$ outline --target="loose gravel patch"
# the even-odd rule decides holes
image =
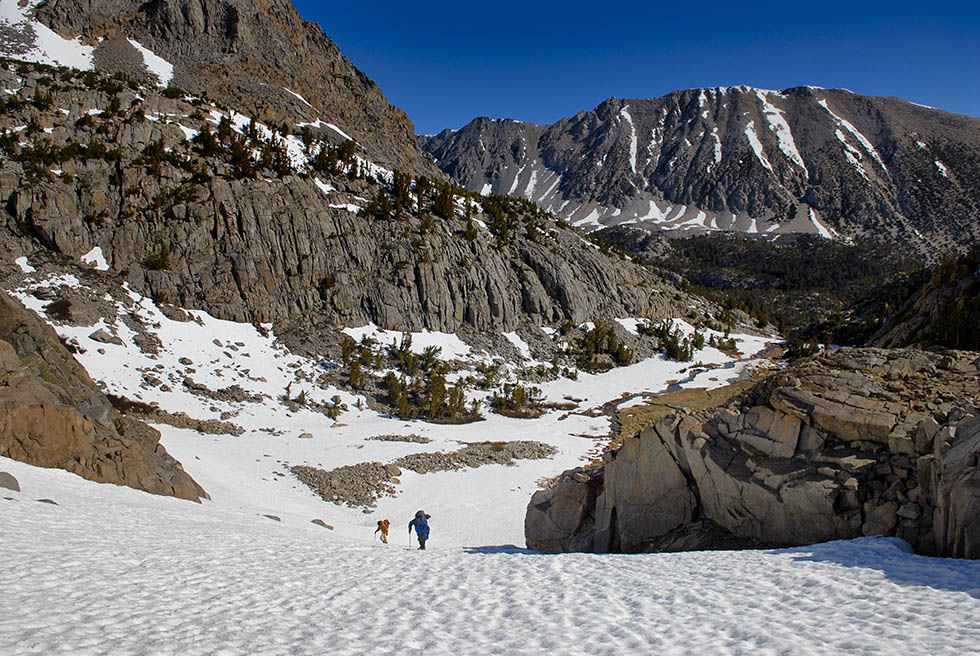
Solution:
[[[423,444],[431,442],[431,439],[427,437],[415,434],[404,435],[392,434],[384,434],[365,438],[366,440],[379,441],[389,441],[400,442],[419,443]]]
[[[459,450],[447,453],[423,453],[411,454],[388,464],[377,462],[367,462],[341,467],[330,471],[307,466],[291,466],[290,471],[324,500],[353,507],[371,508],[376,505],[377,499],[386,495],[395,496],[395,486],[403,468],[420,473],[454,470],[491,464],[513,464],[514,460],[547,458],[556,453],[557,449],[549,444],[533,441],[514,441],[510,442],[483,442],[467,444]],[[377,436],[372,439],[415,437],[430,441],[422,436]]]

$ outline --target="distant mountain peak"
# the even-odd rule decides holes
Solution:
[[[862,96],[847,90],[800,85],[779,91],[742,85],[681,90],[651,99],[607,99],[594,108],[545,126],[477,120],[457,131],[420,139],[442,169],[470,190],[529,198],[573,224],[588,229],[621,224],[678,235],[715,231],[733,231],[776,238],[780,234],[811,233],[834,239],[870,236],[902,243],[921,254],[933,255],[980,240],[980,185],[975,171],[980,160],[980,120],[933,110],[897,99]]]

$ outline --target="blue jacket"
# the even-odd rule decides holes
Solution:
[[[414,518],[410,522],[408,526],[410,533],[414,525],[415,530],[423,539],[427,539],[429,535],[429,526],[427,522],[424,518]]]

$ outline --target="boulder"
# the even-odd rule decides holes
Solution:
[[[595,491],[591,483],[582,483],[571,477],[563,477],[554,488],[536,491],[530,500],[525,521],[525,536],[528,547],[546,553],[556,553],[570,551],[593,551],[593,543],[590,524],[594,523]]]
[[[104,329],[98,329],[89,335],[89,339],[101,343],[119,345],[123,345],[123,341],[118,337],[110,333]]]
[[[696,501],[679,466],[655,430],[647,427],[641,435],[626,440],[614,460],[605,467],[603,493],[598,497],[595,512],[595,527],[596,545],[624,552],[634,552],[642,550],[647,542],[662,536],[692,520]]]
[[[862,526],[862,533],[866,536],[883,536],[892,535],[898,521],[897,512],[899,507],[898,503],[894,502],[888,502],[876,507],[870,512],[866,514],[865,522]]]
[[[725,406],[694,412],[681,410],[623,439],[620,449],[603,454],[603,475],[583,477],[580,469],[564,473],[555,489],[535,493],[524,521],[528,547],[550,551],[574,550],[631,552],[655,549],[703,548],[733,544],[775,546],[801,545],[865,535],[896,535],[908,541],[920,554],[980,558],[980,423],[977,355],[965,352],[924,352],[915,350],[841,349],[793,364],[732,399]],[[904,383],[883,385],[900,377]],[[919,410],[933,408],[931,417]]]
[[[197,501],[208,496],[159,443],[160,433],[147,425],[120,415],[67,350],[50,327],[5,294],[0,293],[0,376],[5,382],[0,391],[0,455],[38,466],[65,469],[90,480],[125,485],[153,493]]]
[[[7,472],[0,472],[0,487],[10,490],[19,492],[20,488],[19,483],[15,477]]]

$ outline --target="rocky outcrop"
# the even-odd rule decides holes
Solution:
[[[960,351],[929,352],[916,350],[841,349],[795,363],[719,408],[669,415],[624,441],[620,450],[606,452],[603,465],[566,472],[554,488],[537,492],[529,504],[524,528],[528,547],[545,551],[640,551],[728,547],[739,543],[772,546],[801,545],[865,535],[896,535],[908,541],[919,553],[980,559],[980,384],[980,354]]]
[[[530,198],[570,222],[596,228],[620,224],[687,235],[694,231],[726,230],[756,234],[804,233],[885,239],[933,257],[980,241],[980,180],[976,171],[980,156],[980,119],[956,115],[891,98],[864,97],[844,90],[798,87],[779,92],[740,86],[679,91],[651,99],[608,99],[592,110],[543,126],[510,120],[476,119],[462,128],[419,139],[441,168],[468,189]]]
[[[0,127],[9,130],[32,122],[50,130],[23,134],[24,147],[9,143],[0,168],[0,190],[8,232],[0,244],[0,268],[22,277],[12,260],[25,253],[38,262],[40,253],[57,253],[74,262],[98,246],[111,272],[120,274],[134,288],[157,299],[204,310],[223,319],[277,323],[280,334],[291,325],[302,326],[315,336],[326,326],[376,324],[392,329],[456,331],[465,325],[477,330],[512,330],[524,321],[537,325],[627,316],[662,317],[672,313],[674,289],[640,266],[599,251],[573,231],[547,218],[511,217],[505,244],[487,226],[493,222],[477,205],[470,225],[461,208],[448,218],[418,215],[416,197],[402,213],[383,219],[368,214],[369,200],[389,193],[373,177],[344,173],[260,170],[261,175],[234,175],[227,154],[207,156],[186,138],[214,118],[193,103],[168,98],[150,88],[133,89],[105,89],[108,79],[63,76],[55,86],[46,69],[22,73],[0,69],[0,81],[26,101],[50,91],[53,100],[43,111],[28,101],[0,116]],[[113,99],[134,110],[93,116],[88,112],[111,106]],[[39,156],[58,169],[38,167]],[[99,149],[107,139],[113,151]]]
[[[81,35],[84,41],[95,45],[95,67],[106,72],[148,73],[142,63],[143,56],[127,41],[131,38],[174,65],[173,84],[194,93],[206,93],[213,99],[272,124],[329,122],[357,141],[371,159],[387,165],[429,175],[439,174],[415,140],[413,125],[404,112],[388,103],[378,86],[351,63],[317,25],[303,20],[288,0],[119,0],[79,1],[50,0],[37,9],[35,17],[66,37]],[[342,133],[331,130],[338,139]]]
[[[0,455],[38,466],[65,469],[92,481],[120,484],[154,493],[198,501],[207,495],[159,443],[160,433],[145,424],[119,415],[59,340],[54,331],[4,293],[0,293]]]

